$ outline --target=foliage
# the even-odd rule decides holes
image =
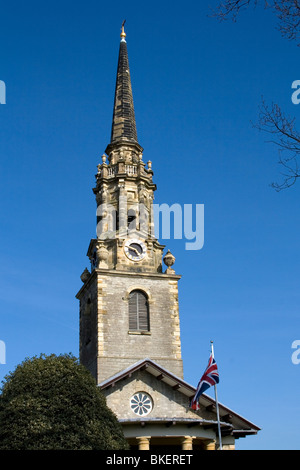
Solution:
[[[16,367],[15,371],[6,376],[1,390],[0,401],[0,450],[6,449],[11,450],[108,450],[127,449],[127,444],[123,435],[122,429],[116,417],[107,406],[105,398],[97,386],[94,379],[86,368],[78,363],[77,359],[71,355],[49,356],[42,355],[25,361]]]

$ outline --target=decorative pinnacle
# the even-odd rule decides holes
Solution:
[[[122,31],[120,37],[121,37],[121,41],[126,42],[125,40],[126,34],[124,30],[124,26],[126,21],[125,19],[122,23]]]

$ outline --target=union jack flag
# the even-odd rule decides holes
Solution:
[[[210,386],[215,385],[219,382],[219,375],[216,362],[211,353],[209,360],[208,365],[205,371],[198,384],[196,392],[191,402],[191,408],[195,410],[199,410],[200,406],[199,405],[199,399],[200,395],[204,393]]]

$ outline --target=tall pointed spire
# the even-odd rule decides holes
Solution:
[[[111,133],[111,140],[110,145],[126,142],[134,143],[137,144],[137,135],[133,100],[131,83],[127,50],[126,35],[124,28],[125,21],[123,21],[122,26],[121,39],[120,43],[118,63],[116,83],[114,105],[113,117]]]

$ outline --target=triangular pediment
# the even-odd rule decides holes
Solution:
[[[146,358],[135,363],[99,384],[101,389],[111,404],[117,403],[114,411],[121,422],[129,423],[138,421],[143,425],[148,424],[163,423],[167,426],[173,426],[180,423],[191,427],[216,428],[217,422],[216,404],[214,399],[204,393],[200,399],[200,409],[196,411],[191,409],[189,404],[196,391],[195,387],[189,384],[150,359]],[[223,434],[232,434],[236,438],[258,433],[258,427],[224,405],[219,403],[220,421]],[[151,412],[139,414],[138,405],[134,406],[139,397],[143,400],[151,399]]]

